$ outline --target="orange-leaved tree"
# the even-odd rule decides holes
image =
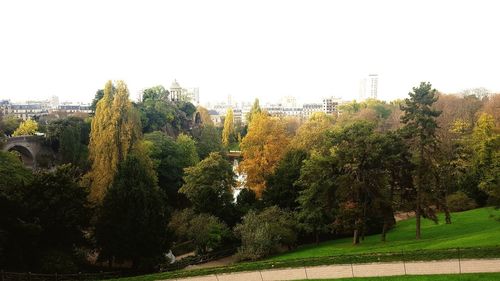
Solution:
[[[269,116],[264,112],[260,112],[252,115],[252,119],[248,127],[248,134],[242,139],[241,148],[243,159],[239,166],[239,170],[246,175],[246,185],[251,189],[255,191],[259,198],[266,186],[266,177],[272,174],[279,161],[287,150],[290,139],[287,133],[285,124],[281,119]]]

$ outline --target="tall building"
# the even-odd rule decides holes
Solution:
[[[365,78],[360,81],[360,100],[373,99],[377,99],[378,97],[378,74],[370,74]]]
[[[340,99],[339,99],[331,97],[327,98],[324,98],[322,104],[322,106],[323,112],[329,115],[332,115],[337,113],[337,106],[339,105],[340,101]]]

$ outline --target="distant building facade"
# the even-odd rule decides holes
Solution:
[[[31,119],[36,119],[49,113],[50,104],[45,102],[38,102],[16,103],[12,103],[9,101],[2,101],[1,105],[2,115],[10,115],[24,120]]]
[[[182,88],[179,83],[175,80],[174,80],[171,85],[170,90],[170,99],[173,101],[188,101],[192,103],[196,106],[199,105],[200,101],[199,96],[199,88]]]
[[[377,99],[378,97],[378,74],[370,74],[365,78],[360,81],[360,91],[359,89],[360,100],[373,99]]]

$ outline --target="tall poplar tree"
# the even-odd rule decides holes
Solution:
[[[255,99],[255,100],[249,112],[247,113],[246,118],[247,124],[250,124],[254,115],[258,114],[262,112],[262,110],[259,103],[259,99]]]
[[[103,98],[97,103],[95,115],[92,121],[89,148],[89,154],[92,165],[88,178],[91,183],[91,190],[90,197],[95,202],[101,202],[107,190],[112,183],[118,168],[119,163],[124,160],[136,141],[139,139],[141,132],[140,120],[129,99],[128,89],[126,85],[123,81],[118,81],[114,87],[112,81],[108,81],[105,86]]]
[[[235,132],[234,123],[234,118],[233,109],[229,108],[226,113],[222,135],[222,142],[225,147],[228,147],[230,144],[234,139]]]
[[[416,239],[420,239],[421,235],[421,219],[422,215],[433,218],[433,214],[425,213],[432,211],[426,207],[429,198],[432,192],[429,187],[433,185],[430,178],[432,166],[432,154],[436,151],[437,147],[436,129],[438,128],[436,119],[442,112],[432,108],[432,106],[438,99],[437,92],[430,83],[422,82],[419,87],[414,87],[412,92],[409,93],[410,98],[405,99],[404,103],[401,105],[401,109],[405,114],[400,118],[405,125],[403,129],[413,148],[416,167],[416,172],[414,180],[414,185],[416,189],[415,216],[416,214]]]

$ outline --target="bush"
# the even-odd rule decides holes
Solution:
[[[476,202],[465,194],[464,192],[459,191],[449,196],[448,196],[446,200],[447,200],[448,207],[450,211],[455,212],[460,211],[464,211],[476,208],[477,206]]]
[[[296,224],[292,214],[284,211],[275,206],[264,209],[260,214],[252,210],[243,218],[242,224],[236,226],[235,231],[237,235],[241,238],[242,245],[238,250],[238,258],[242,260],[255,260],[269,255],[278,252],[282,246],[286,246],[290,247],[294,245],[296,241]]]
[[[224,246],[232,238],[232,234],[226,224],[216,217],[212,215],[201,213],[203,214],[197,214],[191,209],[184,209],[186,210],[175,212],[170,223],[169,222],[169,227],[175,234],[178,240],[186,239],[190,239],[195,247],[198,254],[204,254],[210,251],[217,250]]]
[[[78,268],[74,261],[74,258],[70,255],[64,252],[56,250],[52,250],[45,253],[42,257],[40,263],[40,271],[47,273],[73,273],[78,271]]]

